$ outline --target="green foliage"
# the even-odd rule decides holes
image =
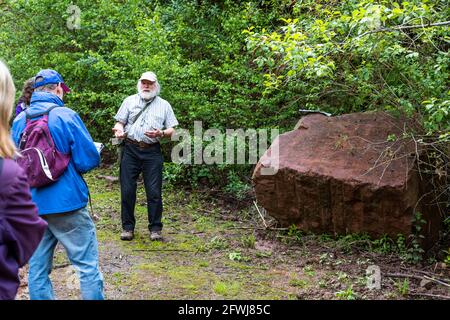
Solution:
[[[308,283],[306,280],[302,279],[293,278],[289,280],[289,285],[294,287],[303,288],[307,287]]]
[[[314,277],[316,274],[316,273],[313,268],[312,266],[305,266],[303,269],[303,270],[305,274],[306,275],[310,277]]]
[[[449,268],[450,266],[450,247],[445,253],[445,257],[444,262]]]
[[[294,240],[295,241],[301,241],[303,235],[301,229],[300,231],[296,225],[290,225],[287,232],[287,236]]]
[[[449,93],[448,89],[449,67],[448,42],[449,26],[426,26],[448,20],[448,4],[444,1],[413,0],[399,3],[395,2],[366,0],[360,1],[344,1],[340,3],[308,0],[296,3],[292,13],[283,18],[284,25],[268,29],[255,25],[246,30],[248,49],[254,53],[254,62],[265,75],[266,94],[281,89],[300,90],[297,102],[307,107],[321,109],[335,113],[382,109],[410,114],[419,113],[422,117],[422,123],[429,134],[449,131]],[[406,26],[420,26],[400,29]]]
[[[397,140],[397,136],[394,134],[389,134],[387,138],[387,141],[392,142],[396,141]]]
[[[220,295],[227,296],[234,296],[238,295],[241,289],[241,287],[239,283],[238,282],[228,283],[220,281],[215,283],[213,288],[214,292]]]
[[[396,247],[396,243],[390,238],[385,235],[379,239],[373,240],[372,244],[375,252],[379,252],[385,254],[392,253],[390,252],[394,252],[401,247]]]
[[[230,252],[228,256],[230,260],[240,262],[248,262],[252,259],[241,254],[241,252],[237,251],[235,252]]]
[[[425,125],[429,132],[450,132],[450,99],[439,99],[434,97],[429,100],[423,101],[423,104],[425,108],[425,112],[427,116],[425,123]],[[447,92],[447,97],[450,97],[450,91]]]
[[[163,174],[163,180],[167,183],[171,185],[176,185],[174,184],[180,183],[180,179],[184,176],[182,176],[183,170],[184,169],[182,165],[177,164],[170,162],[171,163],[167,163],[164,165]]]
[[[248,248],[252,249],[255,248],[256,240],[256,238],[254,234],[253,234],[246,236],[242,236],[241,239],[241,243],[244,248]]]
[[[230,260],[235,261],[240,261],[242,260],[242,256],[240,252],[230,252],[228,256]]]
[[[228,178],[227,180],[228,182],[224,190],[234,195],[239,199],[241,200],[245,198],[248,193],[251,189],[250,185],[249,184],[244,182],[235,172],[236,171],[229,171],[228,174]]]
[[[404,281],[397,281],[396,284],[397,289],[399,294],[403,296],[407,296],[409,293],[410,289],[409,280],[407,279],[402,280]]]
[[[383,254],[395,254],[404,261],[409,263],[416,264],[422,261],[423,257],[424,251],[421,245],[421,241],[423,237],[420,232],[425,221],[422,218],[420,213],[416,213],[413,223],[414,231],[407,240],[404,235],[400,234],[394,239],[385,235],[377,239],[372,239],[366,234],[350,234],[337,237],[336,242],[339,248],[344,252],[352,252],[354,248],[371,251]],[[325,263],[328,257],[324,255],[320,257],[321,263]],[[330,238],[325,241],[334,241]]]
[[[356,300],[357,298],[357,296],[355,292],[353,292],[353,290],[352,286],[350,286],[346,289],[335,293],[335,296],[341,300]]]
[[[450,233],[450,215],[447,215],[445,218],[443,224],[444,222],[444,228],[445,232]]]
[[[270,251],[257,251],[256,253],[256,257],[261,258],[267,258],[271,256],[272,254],[272,252]]]
[[[408,243],[403,235],[399,235],[397,239],[397,251],[400,257],[405,261],[409,263],[415,264],[420,263],[423,259],[424,250],[421,245],[421,243],[424,237],[421,233],[423,226],[426,222],[422,217],[422,215],[418,212],[416,212],[412,221],[413,231],[409,238]]]
[[[225,249],[229,247],[228,241],[225,239],[215,236],[210,241],[208,245],[209,248],[212,249],[221,250]]]

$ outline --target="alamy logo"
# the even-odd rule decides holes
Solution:
[[[67,19],[66,24],[68,29],[71,30],[77,30],[81,28],[81,12],[80,8],[76,5],[71,4],[67,9],[66,12],[70,15]]]
[[[224,132],[218,129],[208,129],[203,131],[202,121],[194,121],[194,135],[185,129],[177,129],[172,137],[172,141],[180,142],[172,148],[171,158],[173,162],[179,164],[205,164],[209,165],[214,164],[257,164],[260,159],[268,149],[271,140],[273,142],[270,150],[270,154],[266,154],[261,172],[262,175],[273,175],[278,171],[279,165],[279,147],[277,141],[275,141],[279,134],[279,129],[226,129]]]
[[[381,289],[381,271],[379,266],[375,265],[371,265],[366,269],[367,283],[367,288],[370,290],[377,289],[377,290]]]

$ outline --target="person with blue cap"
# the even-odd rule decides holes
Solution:
[[[48,112],[48,128],[57,151],[70,157],[67,167],[60,177],[56,181],[44,186],[31,188],[32,199],[37,205],[39,215],[47,222],[48,226],[43,238],[30,260],[30,264],[28,281],[29,285],[30,299],[46,300],[55,299],[50,277],[55,248],[58,242],[62,244],[70,261],[78,272],[82,298],[89,300],[104,300],[103,277],[99,269],[98,248],[95,225],[87,209],[88,197],[88,187],[83,179],[82,175],[98,166],[100,162],[100,157],[92,138],[78,114],[64,105],[63,99],[65,94],[70,92],[61,75],[54,70],[46,69],[40,71],[35,77],[34,90],[29,108],[24,112],[20,113],[13,122],[12,135],[15,144],[19,146],[22,135],[27,125],[27,118],[31,121],[36,121]]]

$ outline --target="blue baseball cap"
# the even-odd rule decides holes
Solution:
[[[69,87],[65,84],[63,79],[61,75],[57,72],[55,70],[49,69],[44,69],[39,72],[35,77],[35,84],[34,84],[33,88],[36,88],[44,85],[53,84],[61,84],[61,88],[62,87],[64,92],[66,93],[70,92],[70,91]],[[36,80],[40,79],[37,83]]]

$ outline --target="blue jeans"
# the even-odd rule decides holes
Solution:
[[[83,208],[75,211],[61,214],[53,214],[42,216],[48,223],[48,227],[39,245],[30,260],[29,277],[29,291],[31,300],[54,300],[53,288],[49,276],[52,270],[54,251],[58,241],[63,245],[70,261],[76,270],[80,280],[82,298],[86,300],[103,300],[103,276],[99,270],[98,259],[98,246],[95,226],[87,209]]]

